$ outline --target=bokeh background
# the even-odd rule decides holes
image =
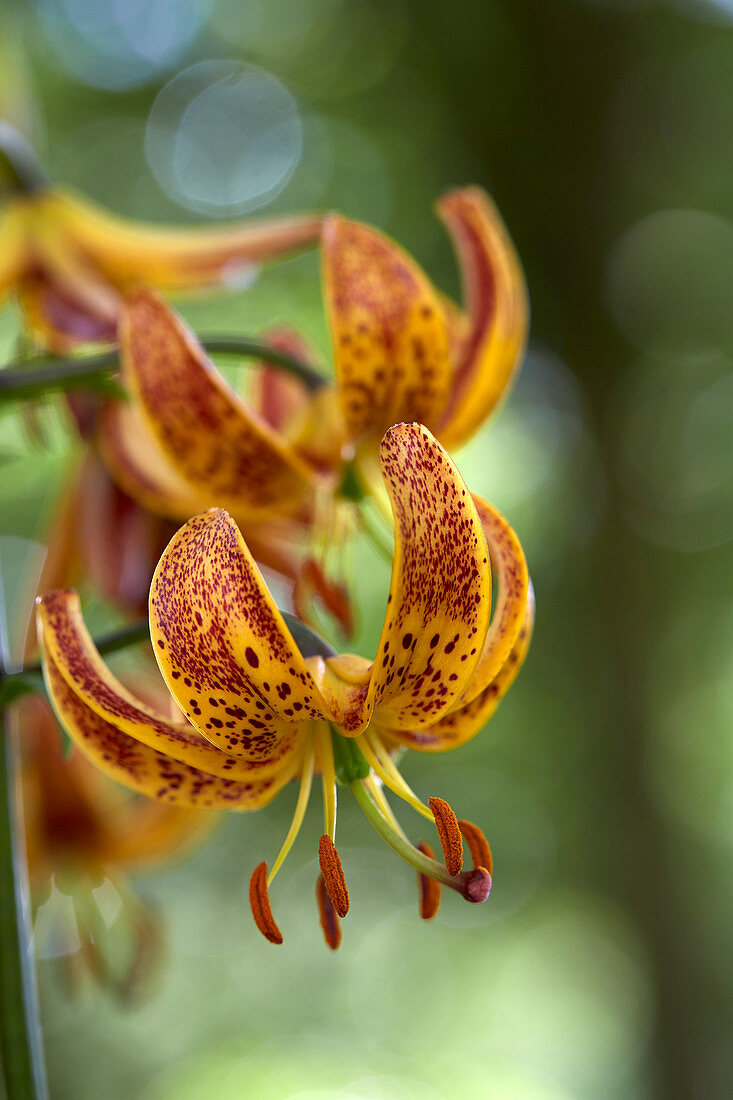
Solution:
[[[54,1100],[150,1100],[486,1098],[490,1100],[722,1100],[733,1093],[733,8],[728,0],[463,0],[38,0],[2,9],[0,92],[3,112],[31,136],[50,175],[127,216],[180,221],[333,206],[385,229],[407,246],[447,292],[459,292],[454,261],[431,204],[447,186],[477,181],[494,194],[527,270],[533,309],[531,344],[522,376],[505,408],[457,458],[468,482],[507,513],[525,544],[538,596],[538,631],[523,674],[484,734],[451,757],[410,759],[404,772],[421,795],[439,793],[484,826],[495,850],[497,874],[489,906],[472,908],[448,897],[434,924],[418,921],[413,875],[378,842],[356,808],[343,799],[338,838],[353,898],[342,949],[334,956],[322,944],[314,903],[314,838],[321,832],[317,800],[274,893],[285,945],[269,948],[252,925],[246,901],[250,868],[279,847],[295,792],[255,816],[230,816],[196,854],[134,883],[165,921],[166,965],[142,1003],[124,1008],[90,982],[70,997],[59,977],[53,937],[38,935],[44,1030]],[[16,414],[0,419],[0,545],[7,605],[18,606],[76,443],[59,405],[40,409],[41,436]],[[301,325],[329,359],[314,255],[265,271],[256,282],[180,303],[198,330],[252,333],[283,319]],[[351,569],[361,615],[355,647],[369,654],[376,643],[387,589],[387,566],[360,544]],[[10,359],[18,320],[9,308],[0,317],[2,351]],[[42,919],[74,921],[67,905],[54,915],[52,892]],[[89,592],[92,618],[111,622]]]

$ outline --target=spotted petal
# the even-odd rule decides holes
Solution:
[[[264,778],[243,782],[216,776],[176,760],[132,738],[102,718],[74,693],[43,644],[42,646],[44,673],[47,688],[55,709],[69,735],[88,759],[108,775],[133,790],[159,801],[191,807],[252,810],[269,802],[292,776],[292,770]]]
[[[475,698],[492,682],[506,663],[526,620],[530,583],[525,556],[517,535],[501,514],[482,498],[474,496],[474,501],[488,545],[491,565],[498,582],[498,596],[479,662],[464,693],[456,702],[453,709],[457,709]]]
[[[483,648],[489,622],[491,599],[491,571],[486,540],[475,504],[454,464],[428,430],[421,425],[398,424],[387,432],[381,444],[381,463],[394,514],[395,546],[389,600],[368,697],[378,721],[397,728],[422,728],[433,724],[459,698],[468,685]]]
[[[452,710],[428,728],[405,730],[381,730],[385,743],[394,748],[402,746],[425,752],[442,752],[456,748],[465,743],[482,730],[511,686],[523,663],[529,648],[534,622],[534,596],[530,585],[527,597],[526,611],[521,627],[507,659],[495,677],[470,701]]]
[[[127,302],[120,323],[123,377],[144,424],[177,474],[209,503],[255,518],[297,506],[314,488],[314,473],[275,431],[226,384],[180,319],[151,293],[141,292]]]
[[[395,421],[418,421],[434,427],[445,407],[451,382],[447,330],[441,300],[424,273],[397,244],[368,226],[333,215],[325,221],[322,247],[324,288],[341,402],[349,434],[355,441],[365,436],[379,437]]]
[[[526,339],[528,320],[528,299],[523,274],[511,240],[495,207],[487,195],[477,187],[451,191],[439,201],[437,209],[452,236],[463,273],[464,291],[470,322],[468,335],[460,325],[460,357],[455,363],[450,402],[439,426],[439,438],[450,450],[467,439],[483,422],[508,390],[521,359]]]
[[[224,751],[254,761],[268,760],[287,752],[308,721],[325,713],[323,699],[235,523],[225,511],[213,509],[189,521],[172,539],[161,559],[152,582],[150,598],[150,627],[158,664],[171,693],[201,734]]]
[[[287,756],[296,751],[296,737],[283,745],[281,752],[257,764],[224,753],[199,734],[183,717],[178,721],[171,720],[134,696],[112,674],[100,656],[83,622],[78,596],[73,590],[55,590],[40,598],[37,610],[38,632],[45,653],[80,704],[126,735],[171,759],[224,778],[248,781],[254,776],[258,778],[278,772],[288,764]]]

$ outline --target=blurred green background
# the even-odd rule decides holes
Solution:
[[[316,802],[273,895],[286,943],[275,951],[254,930],[246,900],[250,868],[279,847],[296,792],[254,816],[231,816],[195,856],[135,883],[165,918],[167,961],[154,993],[138,1007],[122,1009],[91,984],[70,1000],[55,979],[54,959],[40,960],[44,1028],[54,1100],[412,1099],[476,1096],[490,1100],[723,1100],[733,1094],[733,129],[733,7],[728,0],[473,0],[452,6],[440,0],[39,0],[3,10],[0,92],[4,111],[32,137],[51,176],[130,216],[177,221],[332,206],[384,228],[411,249],[442,288],[459,292],[451,249],[430,207],[442,189],[473,181],[492,191],[527,269],[533,312],[531,345],[520,381],[503,410],[457,458],[468,483],[506,512],[524,542],[538,595],[538,626],[530,658],[488,730],[455,755],[408,759],[404,774],[422,796],[438,793],[485,828],[496,854],[495,884],[488,906],[472,908],[449,896],[433,925],[418,921],[413,875],[376,841],[356,807],[343,800],[338,839],[353,899],[341,950],[333,956],[322,944],[314,902],[314,839],[321,830]],[[75,443],[54,407],[43,410],[44,446],[32,442],[19,416],[0,420],[0,532],[6,591],[17,599],[31,539],[40,541]],[[301,325],[328,355],[313,255],[265,271],[253,286],[186,301],[181,307],[199,330],[252,333],[282,319]],[[361,614],[355,650],[373,652],[387,594],[387,568],[360,544],[353,565]],[[7,359],[18,322],[10,308],[0,320]]]

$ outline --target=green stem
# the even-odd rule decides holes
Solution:
[[[58,390],[84,389],[108,382],[118,363],[120,351],[116,348],[99,354],[82,358],[65,359],[49,355],[41,355],[11,363],[0,371],[0,406]],[[328,384],[326,379],[304,363],[265,344],[245,338],[214,335],[200,338],[200,342],[206,350],[214,354],[233,355],[264,360],[299,378],[309,390],[313,392]]]
[[[0,845],[0,1045],[4,1081],[7,1100],[46,1100],[48,1092],[43,1052],[35,970],[32,951],[27,881],[24,854],[16,829],[18,815],[15,797],[13,747],[5,731],[4,712],[0,709]]]

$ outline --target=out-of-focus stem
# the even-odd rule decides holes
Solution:
[[[0,406],[60,390],[65,391],[88,388],[111,382],[111,373],[118,365],[119,349],[113,349],[99,354],[80,358],[65,358],[49,355],[41,355],[11,363],[0,371]],[[301,361],[262,343],[242,337],[215,335],[199,338],[205,350],[214,354],[233,355],[266,361],[300,379],[309,390],[314,391],[327,384],[327,380]]]
[[[7,1100],[47,1100],[48,1093],[39,1014],[35,969],[30,937],[29,899],[24,851],[16,829],[19,818],[15,801],[15,775],[13,747],[7,734],[4,711],[0,707],[0,1044],[3,1078]]]

